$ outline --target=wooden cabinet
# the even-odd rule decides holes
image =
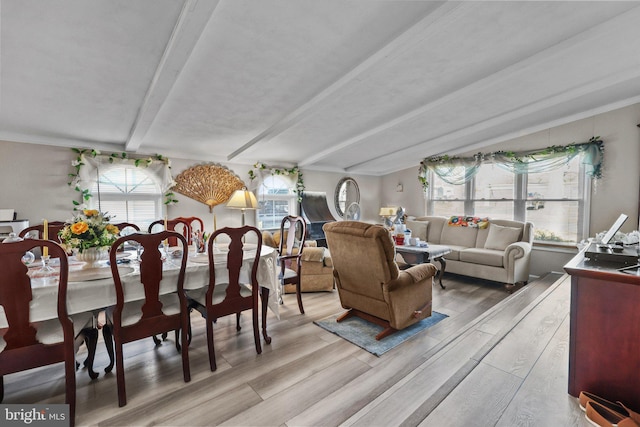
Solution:
[[[588,391],[613,401],[621,401],[635,410],[640,409],[640,276],[616,271],[616,265],[594,265],[580,253],[564,267],[571,277],[570,339],[568,392],[575,397],[582,391]]]

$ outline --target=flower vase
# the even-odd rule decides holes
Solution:
[[[108,248],[96,247],[83,249],[84,251],[76,253],[75,256],[78,261],[84,262],[83,269],[99,268],[103,266],[101,262],[108,259],[109,252]]]

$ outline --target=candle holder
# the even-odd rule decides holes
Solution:
[[[41,260],[42,266],[38,269],[33,271],[30,275],[31,279],[39,280],[44,284],[48,284],[55,280],[58,276],[58,272],[53,268],[49,265],[50,261],[50,255],[42,255]]]
[[[162,257],[162,261],[165,261],[170,260],[169,247],[168,240],[164,239],[162,243],[164,256]]]

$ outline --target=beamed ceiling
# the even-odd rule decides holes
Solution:
[[[417,164],[423,156],[479,150],[483,146],[609,110],[640,102],[640,2],[484,1],[452,2],[385,0],[92,0],[1,0],[0,5],[0,140],[170,156],[205,161],[252,164],[259,160],[268,164],[381,176]]]

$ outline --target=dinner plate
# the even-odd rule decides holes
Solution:
[[[111,278],[112,274],[111,268],[107,267],[103,268],[84,269],[69,271],[68,282],[79,282],[97,280]],[[130,274],[134,272],[134,268],[126,266],[119,266],[118,269],[121,277]]]

